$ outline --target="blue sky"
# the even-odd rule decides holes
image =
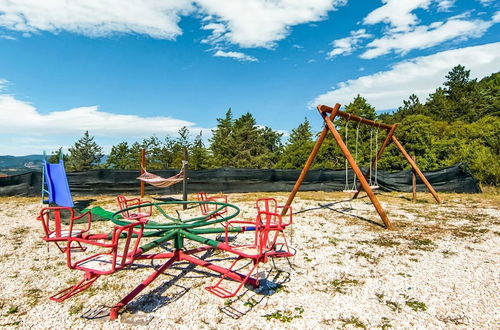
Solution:
[[[359,93],[380,111],[395,109],[413,92],[423,99],[444,81],[445,74],[456,64],[465,65],[476,79],[500,70],[500,6],[497,1],[483,0],[308,0],[169,0],[133,0],[127,1],[65,0],[0,0],[0,155],[24,155],[70,147],[87,129],[106,153],[120,141],[135,142],[154,134],[159,137],[174,136],[180,127],[187,126],[194,136],[202,129],[205,139],[231,106],[235,117],[251,111],[259,124],[269,126],[286,134],[307,116],[316,130],[321,129],[321,121],[313,106],[320,104],[347,104]]]

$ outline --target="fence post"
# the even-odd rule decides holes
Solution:
[[[416,174],[414,169],[412,169],[412,201],[415,202],[416,202],[416,192],[417,194],[416,187]],[[416,165],[416,157],[413,153],[412,158]]]
[[[187,148],[184,148],[183,157],[183,184],[182,188],[183,192],[183,201],[187,201],[187,185],[188,165],[188,153]],[[187,204],[183,204],[183,209],[186,210],[187,208]]]

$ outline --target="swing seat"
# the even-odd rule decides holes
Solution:
[[[370,187],[372,190],[379,189],[379,186],[377,185],[372,185],[374,186],[370,186]]]
[[[344,193],[354,193],[358,192],[358,190],[343,190]]]

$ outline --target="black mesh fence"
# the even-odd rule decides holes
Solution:
[[[229,193],[291,191],[298,177],[301,170],[220,168],[207,170],[188,171],[188,193],[203,191],[210,193],[222,192]],[[73,195],[94,195],[139,194],[139,188],[138,171],[131,171],[104,169],[81,172],[73,172],[67,173],[68,182]],[[439,192],[480,193],[479,183],[462,163],[457,165],[434,171],[424,172],[426,177],[434,188]],[[353,173],[349,169],[347,183],[345,170],[314,169],[309,171],[301,187],[300,191],[339,191],[353,188]],[[27,173],[0,178],[0,196],[36,196],[41,194],[41,173],[36,171]],[[410,192],[412,188],[412,170],[393,172],[377,171],[377,184],[383,191],[393,191]],[[177,194],[182,192],[182,182],[167,188],[157,188],[146,184],[146,194]],[[178,170],[166,170],[152,171],[158,175],[166,178],[176,175]],[[425,185],[417,178],[417,191],[426,191]],[[375,177],[370,180],[375,184]]]

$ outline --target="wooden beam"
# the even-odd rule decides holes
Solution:
[[[358,166],[334,125],[331,119],[327,116],[327,112],[321,111],[320,107],[318,107],[318,111],[320,111],[320,113],[341,149],[344,155],[348,161],[351,167],[356,174],[360,182],[362,187],[365,191],[370,199],[375,208],[386,227],[386,228],[391,230],[395,228],[392,223],[387,216],[381,205],[373,192],[370,187],[369,184]]]
[[[434,189],[430,184],[416,164],[411,157],[406,151],[404,148],[394,135],[391,137],[393,142],[400,150],[411,166],[415,172],[426,186],[429,191],[433,196],[437,203],[442,203],[442,201],[435,190]]]
[[[361,117],[342,111],[337,111],[337,116],[343,117],[343,118],[354,121],[363,123],[364,124],[376,127],[380,127],[389,130],[391,129],[393,125],[383,124],[385,123],[378,122]],[[331,113],[334,109],[330,107],[325,105],[318,105],[318,109],[320,112]]]
[[[282,211],[281,216],[285,215],[288,211],[288,207],[290,206],[294,199],[314,160],[324,140],[327,135],[329,128],[325,125],[318,138],[297,180],[292,190]],[[330,117],[332,120],[335,118],[336,114],[340,107],[340,104],[337,103],[332,109]]]

